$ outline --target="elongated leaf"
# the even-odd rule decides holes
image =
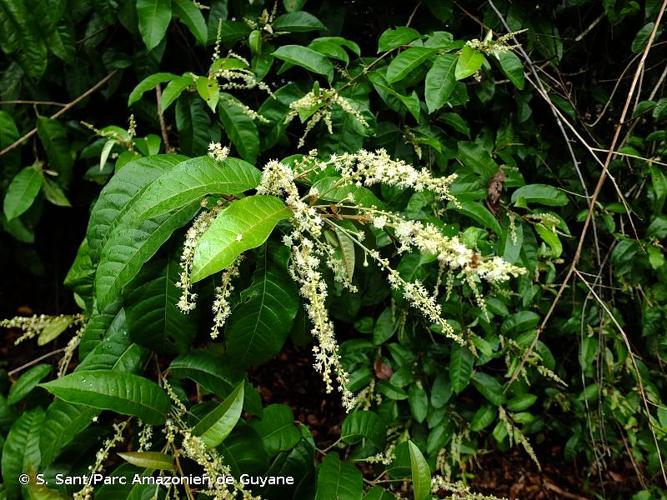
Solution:
[[[144,263],[148,261],[170,237],[173,232],[184,225],[192,219],[201,206],[195,202],[188,206],[138,222],[138,226],[133,227],[128,224],[121,223],[112,233],[102,252],[102,256],[96,275],[95,286],[98,308],[106,308],[115,301],[119,300],[125,286],[138,274]]]
[[[288,406],[280,404],[273,404],[264,408],[262,419],[253,421],[251,424],[261,437],[265,448],[269,455],[292,448],[300,440],[300,433],[294,423],[294,418],[291,410]]]
[[[455,72],[457,61],[457,57],[452,54],[444,54],[436,58],[433,65],[426,75],[425,84],[425,100],[429,113],[433,113],[446,104],[456,85]]]
[[[198,241],[193,260],[192,275],[192,281],[196,282],[229,266],[242,252],[259,246],[264,243],[278,222],[289,217],[290,213],[281,200],[272,196],[257,195],[243,198],[232,203],[222,211]]]
[[[39,430],[44,418],[44,410],[38,407],[22,414],[12,426],[6,438],[2,452],[1,470],[8,499],[16,499],[20,498],[21,485],[18,480],[19,475],[38,468],[41,460],[39,446]]]
[[[171,81],[180,77],[176,74],[165,72],[160,73],[156,73],[147,77],[143,80],[133,89],[128,98],[128,106],[130,106],[141,99],[144,93],[154,89],[158,84]]]
[[[225,132],[241,157],[245,160],[251,163],[255,163],[259,152],[260,141],[257,127],[251,118],[247,116],[242,107],[243,105],[235,98],[228,94],[223,94],[217,110]]]
[[[32,78],[37,80],[43,76],[48,60],[48,52],[47,47],[39,31],[39,26],[30,12],[26,2],[11,0],[0,0],[0,19],[3,24],[3,36],[7,40],[2,40],[3,48],[15,53],[17,61],[23,71]]]
[[[337,453],[328,453],[319,467],[318,472],[316,500],[327,500],[331,499],[344,500],[361,500],[362,496],[363,484],[361,472],[354,466],[340,461],[340,459]]]
[[[151,469],[175,471],[173,456],[158,452],[142,451],[144,452],[120,452],[117,454],[127,462],[138,467]]]
[[[303,11],[298,11],[294,12],[290,12],[277,17],[272,24],[273,29],[277,31],[296,32],[304,32],[324,30],[327,28],[321,23],[321,21],[311,14]]]
[[[408,402],[413,416],[416,421],[420,423],[424,421],[427,415],[428,409],[428,395],[419,382],[410,386],[408,392]]]
[[[173,168],[186,158],[176,155],[159,155],[148,158],[139,158],[126,164],[120,172],[116,173],[102,191],[91,212],[87,233],[88,245],[90,249],[90,258],[93,264],[98,263],[100,253],[109,236],[111,230],[118,222],[142,191],[151,183],[160,176]]]
[[[165,35],[172,16],[172,4],[171,0],[138,0],[136,5],[139,28],[144,43],[149,51],[156,47],[162,40]]]
[[[452,390],[457,394],[464,390],[468,385],[472,376],[474,359],[470,351],[466,348],[458,346],[453,346],[450,358],[449,372]]]
[[[179,132],[180,148],[183,153],[194,156],[204,154],[211,139],[209,132],[211,121],[204,104],[200,99],[189,96],[185,96],[177,101],[175,110],[176,126]]]
[[[491,212],[482,204],[474,201],[461,200],[457,205],[451,204],[447,207],[469,217],[478,223],[494,231],[497,235],[502,236],[503,233],[502,228],[497,220]]]
[[[49,169],[58,172],[58,180],[61,185],[67,186],[71,179],[74,159],[71,153],[72,149],[68,140],[65,127],[58,121],[41,115],[37,120],[37,133],[47,154]]]
[[[497,54],[497,58],[499,62],[503,72],[507,77],[518,89],[523,90],[525,83],[524,70],[521,61],[517,55],[512,52],[505,51]]]
[[[380,418],[375,412],[369,411],[355,411],[348,415],[343,422],[341,433],[341,438],[345,443],[354,444],[366,438],[372,445],[379,449],[383,449],[386,439],[386,429],[384,424]]]
[[[220,445],[227,437],[231,432],[240,418],[243,407],[244,391],[244,382],[241,382],[224,401],[208,414],[194,427],[192,431],[195,436],[199,436],[208,447],[214,448]]]
[[[205,46],[208,39],[208,32],[205,20],[200,9],[195,4],[192,0],[173,0],[172,3],[173,14],[183,22],[188,28],[199,45]]]
[[[484,55],[479,51],[466,44],[461,51],[460,55],[459,55],[455,71],[455,76],[456,80],[460,80],[469,77],[478,71],[482,66],[484,62]]]
[[[233,312],[225,337],[228,353],[234,365],[244,368],[261,364],[279,352],[288,336],[298,309],[298,292],[294,283],[283,269],[267,260],[268,250],[264,249],[251,286],[241,293],[241,301]]]
[[[175,285],[179,280],[180,266],[176,258],[148,263],[129,287],[130,292],[126,297],[124,303],[128,328],[131,338],[139,344],[149,347],[157,352],[164,353],[182,353],[188,350],[196,334],[196,316],[192,314],[185,315],[177,307],[181,291]]]
[[[294,65],[300,66],[314,73],[326,76],[328,80],[332,80],[333,76],[333,65],[325,56],[309,48],[297,45],[283,45],[273,52],[273,56],[279,59]]]
[[[381,35],[378,41],[378,52],[384,52],[406,45],[415,40],[421,37],[420,33],[416,30],[412,28],[404,26],[385,30]]]
[[[482,372],[476,372],[473,377],[473,383],[478,391],[490,402],[497,406],[499,406],[503,404],[505,400],[505,396],[503,392],[503,386],[492,376]]]
[[[7,403],[11,405],[17,403],[30,393],[39,382],[51,372],[53,366],[46,364],[40,364],[33,367],[27,371],[12,385],[7,398]]]
[[[374,207],[382,209],[385,205],[372,191],[367,188],[353,184],[344,184],[340,185],[340,177],[329,176],[319,179],[313,186],[313,190],[317,191],[318,198],[328,201],[337,202],[347,201],[351,195],[356,205],[367,207]]]
[[[425,47],[411,47],[400,53],[395,59],[394,57],[387,70],[386,77],[389,84],[394,83],[399,81],[406,77],[414,71],[432,56],[435,51],[433,49]]]
[[[0,110],[0,149],[5,149],[19,138],[19,133],[14,120],[11,114],[3,110]],[[16,148],[7,152],[3,157],[3,162],[5,165],[6,172],[9,173],[9,167],[13,169],[19,166],[20,162],[20,153],[19,148]],[[0,2],[0,11],[2,8],[2,2]]]
[[[161,107],[162,111],[165,111],[182,93],[188,87],[193,84],[193,78],[191,74],[186,74],[170,81],[164,89],[162,94]]]
[[[196,88],[198,93],[207,104],[211,111],[215,111],[217,105],[220,97],[220,89],[217,80],[213,78],[198,77],[196,81]]]
[[[412,442],[412,441],[408,441],[411,467],[411,475],[412,477],[414,500],[426,500],[430,498],[431,484],[431,472],[429,466],[418,447]]]
[[[19,172],[12,180],[5,196],[3,206],[4,213],[9,221],[19,216],[29,209],[38,195],[43,183],[43,177],[40,171],[33,167],[26,167]]]
[[[147,423],[156,425],[163,423],[170,406],[169,399],[164,391],[152,381],[136,375],[112,370],[96,370],[92,371],[78,371],[47,383],[41,385],[58,397],[68,402],[85,405],[95,408],[111,410],[121,414],[137,416]]]
[[[174,359],[170,365],[170,371],[173,376],[177,378],[188,378],[194,381],[208,391],[214,393],[220,397],[224,397],[230,393],[232,389],[243,377],[242,373],[227,365],[222,363],[220,356],[209,351],[201,350],[193,350]]]
[[[568,204],[568,198],[562,191],[552,186],[541,184],[530,184],[521,187],[512,193],[511,201],[517,205],[521,205],[525,206],[524,203],[534,203],[547,206],[563,206]]]

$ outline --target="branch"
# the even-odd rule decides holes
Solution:
[[[92,94],[109,81],[118,71],[114,70],[101,80],[82,94],[70,102],[63,106],[60,110],[53,114],[50,118],[54,120],[75,106],[81,101]],[[31,137],[37,132],[37,128],[34,128],[27,133],[5,148],[0,151],[0,156],[5,154],[14,149]]]

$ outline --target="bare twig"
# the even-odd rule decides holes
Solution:
[[[8,376],[12,376],[38,363],[43,360],[60,353],[66,350],[66,347],[64,347],[47,353],[28,362],[8,372]]]
[[[171,150],[168,137],[168,133],[161,104],[162,98],[161,85],[159,84],[155,87],[156,94],[157,110],[158,114],[161,132],[165,150],[165,152],[169,152]]]
[[[53,114],[50,118],[53,119],[57,118],[75,106],[81,101],[95,92],[110,80],[118,71],[114,70],[97,83],[75,99],[63,106],[60,110]],[[0,151],[0,157],[17,147],[31,137],[37,132],[37,128],[34,128],[11,144]]]
[[[0,105],[24,104],[25,105],[36,105],[55,106],[64,107],[68,104],[52,101],[28,100],[3,100],[5,101],[0,101]]]

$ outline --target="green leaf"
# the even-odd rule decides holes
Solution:
[[[429,406],[428,401],[428,396],[419,381],[417,383],[410,385],[408,392],[408,401],[413,417],[418,423],[422,423],[426,418]]]
[[[137,0],[136,5],[139,30],[145,45],[149,51],[156,47],[164,38],[168,27],[172,17],[172,0]]]
[[[455,78],[457,81],[469,77],[478,71],[482,66],[485,59],[483,54],[479,51],[466,44],[461,51],[460,55],[459,55],[455,70]]]
[[[430,498],[431,484],[431,472],[429,466],[418,447],[412,442],[412,441],[408,441],[411,467],[411,472],[413,488],[413,492],[415,500],[426,500]]]
[[[480,407],[474,415],[470,425],[471,431],[478,432],[484,429],[493,423],[497,415],[497,408],[491,405],[486,404]]]
[[[118,297],[123,289],[171,235],[173,231],[188,222],[198,210],[200,199],[209,194],[238,194],[257,185],[259,178],[259,171],[249,164],[234,158],[228,158],[223,162],[218,162],[207,156],[186,161],[159,178],[143,191],[136,201],[129,207],[119,223],[113,229],[103,249],[96,277],[97,306],[102,309]]]
[[[118,223],[128,209],[140,195],[147,186],[164,173],[173,168],[185,158],[175,155],[159,155],[149,158],[139,158],[126,164],[122,170],[114,175],[109,182],[102,190],[91,212],[86,238],[90,251],[90,258],[93,265],[99,261],[99,256],[108,238],[111,231]]]
[[[179,78],[178,75],[171,73],[164,72],[160,73],[156,73],[149,76],[144,79],[133,89],[128,98],[128,106],[130,106],[141,99],[145,92],[153,90],[160,84],[166,82],[171,82],[171,81]]]
[[[231,362],[236,366],[244,367],[256,366],[268,360],[280,351],[291,330],[298,308],[298,290],[286,271],[268,260],[268,247],[260,253],[258,265],[251,285],[241,293],[240,302],[234,309],[225,334],[227,349]]]
[[[649,167],[653,188],[657,198],[660,199],[664,199],[667,195],[667,177],[661,168],[655,165],[651,164]]]
[[[57,206],[66,207],[71,207],[71,204],[58,184],[45,177],[44,179],[43,190],[45,196],[48,201]]]
[[[294,446],[299,440],[301,435],[294,423],[294,418],[291,410],[288,406],[280,404],[273,404],[264,408],[263,412],[262,419],[253,421],[251,425],[258,433],[262,439],[265,448],[269,455],[273,455],[280,451],[288,450]]]
[[[236,383],[242,378],[242,374],[235,370],[234,368],[222,363],[222,358],[209,351],[201,350],[193,350],[174,359],[170,365],[170,373],[176,378],[188,378],[194,381],[208,391],[214,393],[220,397],[224,397],[229,394]]]
[[[517,206],[521,205],[521,200],[526,203],[533,203],[548,206],[565,206],[569,203],[567,196],[560,190],[552,186],[541,184],[529,184],[519,188],[512,193],[511,201]]]
[[[49,168],[57,172],[58,176],[58,180],[61,185],[67,186],[71,180],[72,170],[74,160],[71,153],[72,149],[68,140],[65,127],[59,121],[42,116],[37,119],[37,129],[38,135],[47,154]]]
[[[223,402],[212,411],[202,418],[199,422],[192,430],[193,434],[200,437],[209,448],[215,448],[221,444],[229,435],[236,425],[240,417],[243,408],[244,394],[244,382],[241,382]]]
[[[40,427],[44,419],[44,410],[39,407],[24,412],[14,423],[8,433],[2,451],[2,457],[1,470],[8,500],[21,498],[21,486],[18,480],[19,475],[30,470],[36,471],[40,465],[39,434]]]
[[[382,311],[382,313],[378,316],[375,324],[373,328],[373,343],[379,346],[391,338],[399,325],[393,319],[394,314],[391,308],[389,307]]]
[[[527,393],[520,395],[513,398],[507,402],[507,409],[513,412],[519,412],[527,410],[530,407],[537,401],[537,396],[533,394]]]
[[[534,329],[539,322],[541,316],[531,311],[519,311],[507,317],[503,322],[501,326],[500,332],[504,335],[519,333]]]
[[[407,45],[411,42],[421,37],[420,33],[414,29],[406,26],[402,26],[392,29],[386,29],[380,36],[378,42],[378,52],[386,52],[402,46]]]
[[[26,167],[19,172],[12,180],[7,190],[4,200],[3,207],[4,213],[9,222],[22,214],[30,208],[40,191],[43,181],[43,177],[40,171],[34,167]]]
[[[486,182],[500,169],[487,150],[480,144],[471,142],[460,141],[457,145],[458,149],[457,158],[463,165],[470,168],[478,175],[484,178]]]
[[[190,155],[200,155],[205,153],[211,140],[209,132],[211,121],[208,113],[205,108],[204,103],[200,100],[190,96],[185,96],[177,101],[175,110],[176,126],[179,133],[180,147],[182,153]]]
[[[304,32],[325,30],[326,28],[321,22],[321,21],[311,14],[303,11],[294,11],[277,17],[272,24],[274,31],[296,32]]]
[[[40,381],[50,373],[52,369],[52,366],[47,364],[38,364],[27,371],[12,385],[7,398],[7,403],[11,405],[18,403],[34,389]]]
[[[135,416],[140,418],[146,423],[155,425],[164,423],[165,417],[170,407],[170,402],[165,392],[155,383],[145,378],[128,373],[110,370],[96,370],[92,371],[77,371],[63,377],[41,385],[56,396],[65,401],[75,404],[80,404],[100,409],[107,409],[122,414]]]
[[[147,451],[135,452],[129,451],[131,452],[118,452],[118,455],[127,462],[138,467],[150,469],[175,471],[174,462],[174,458],[171,456],[163,453]]]
[[[457,57],[452,54],[444,54],[436,58],[433,65],[426,75],[425,84],[425,100],[429,113],[433,113],[446,104],[456,85],[455,72],[457,61]]]
[[[254,195],[234,201],[220,213],[198,241],[193,260],[191,278],[193,283],[201,280],[228,267],[244,251],[260,246],[265,242],[279,221],[290,217],[291,213],[280,199],[272,196],[262,195]]]
[[[456,345],[453,344],[450,359],[449,372],[452,390],[457,394],[463,391],[468,385],[472,376],[473,370],[474,359],[471,352],[467,348]]]
[[[71,325],[72,321],[71,317],[63,316],[64,317],[59,317],[49,322],[48,326],[42,330],[42,331],[39,335],[37,343],[40,346],[44,345],[50,342],[55,339]]]
[[[482,372],[476,372],[473,376],[473,383],[476,388],[488,401],[497,406],[503,405],[505,398],[503,391],[503,386],[494,377]]]
[[[206,46],[208,39],[208,32],[205,20],[200,10],[192,0],[172,0],[173,15],[182,21],[188,28],[199,45]]]
[[[356,205],[370,208],[374,207],[382,209],[385,205],[370,189],[354,184],[341,184],[341,178],[333,176],[327,176],[320,179],[313,184],[312,189],[316,191],[319,199],[338,203],[348,200],[351,195]]]
[[[198,93],[205,101],[209,108],[214,112],[219,101],[220,95],[220,89],[217,80],[214,78],[198,77],[196,81],[196,88]]]
[[[258,130],[252,119],[244,112],[242,103],[232,96],[228,94],[222,94],[222,99],[218,106],[218,115],[222,123],[225,132],[241,157],[245,160],[254,164],[259,154],[260,141]]]
[[[131,337],[139,344],[149,347],[159,353],[183,353],[188,351],[196,335],[197,329],[196,316],[191,314],[185,315],[177,307],[181,292],[176,286],[181,271],[178,259],[172,258],[148,263],[128,288],[129,292],[125,298],[124,305],[126,312],[126,320]]]
[[[378,414],[372,411],[356,411],[346,416],[342,426],[341,434],[341,438],[345,443],[354,444],[366,440],[377,449],[383,449],[386,441],[386,428],[383,422],[378,415]]]
[[[182,93],[188,87],[193,84],[193,78],[191,74],[185,74],[185,75],[172,79],[163,90],[161,104],[162,111],[167,110],[170,106]]]
[[[413,72],[434,54],[434,49],[423,47],[411,47],[400,53],[397,57],[392,60],[387,69],[386,78],[389,84],[397,82],[408,76]]]
[[[510,51],[496,53],[496,56],[503,72],[512,83],[520,90],[524,89],[525,79],[523,65],[517,55]]]
[[[363,488],[363,479],[360,471],[354,466],[340,461],[339,457],[337,453],[328,453],[323,460],[318,470],[317,489],[315,500],[361,500]]]
[[[330,82],[333,78],[333,65],[325,56],[309,48],[297,45],[283,45],[273,52],[273,56],[288,63],[302,67],[314,73],[326,76]]]
[[[48,50],[37,23],[29,10],[27,2],[11,0],[0,0],[0,18],[2,25],[2,35],[0,39],[4,51],[12,53],[22,70],[30,77],[35,80],[39,80],[46,70],[48,59]]]
[[[558,235],[554,230],[538,222],[535,226],[536,231],[542,239],[550,247],[551,251],[551,256],[554,258],[558,258],[562,253],[563,248]]]
[[[483,226],[492,230],[498,235],[502,235],[503,231],[499,223],[495,217],[485,206],[478,202],[465,200],[460,200],[457,205],[451,203],[447,208],[467,216]]]

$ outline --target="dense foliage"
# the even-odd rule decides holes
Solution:
[[[23,331],[12,351],[47,345],[61,357],[6,363],[0,399],[3,493],[6,498],[206,498],[383,499],[395,496],[473,498],[468,486],[478,457],[487,450],[519,448],[540,467],[542,445],[563,443],[561,461],[585,464],[589,494],[647,498],[665,497],[667,311],[665,130],[667,69],[661,22],[666,3],[570,0],[559,3],[426,1],[401,7],[372,2],[215,0],[205,5],[190,0],[84,1],[0,0],[0,146],[3,259],[21,277],[48,272],[40,255],[55,251],[56,238],[84,212],[88,222],[66,276],[58,276],[73,294],[64,311],[45,310],[1,322],[6,329]],[[255,371],[285,349],[312,352],[312,375],[323,378],[320,395],[340,406],[338,439],[320,443],[287,404],[265,404],[256,383]],[[57,477],[178,477],[235,477],[235,481],[184,486],[145,484],[61,484]],[[605,470],[630,461],[636,476],[610,493],[603,487]],[[242,476],[290,476],[294,485],[244,484]]]

